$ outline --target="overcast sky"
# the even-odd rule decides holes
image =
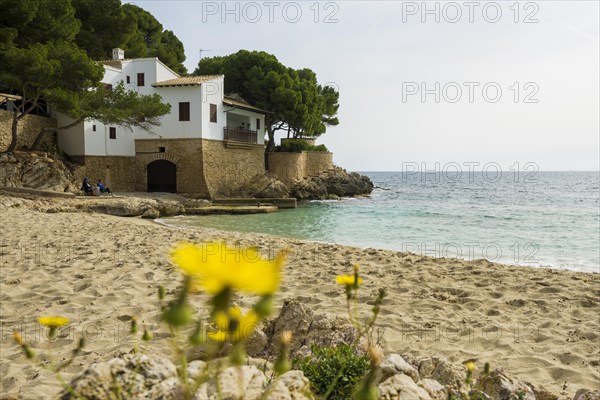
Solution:
[[[334,151],[334,162],[350,170],[365,171],[403,170],[410,163],[424,164],[427,169],[441,168],[448,163],[496,163],[506,170],[516,164],[534,163],[542,170],[598,170],[600,146],[599,103],[599,1],[546,1],[524,2],[504,1],[410,2],[390,1],[280,2],[276,1],[234,2],[137,0],[132,2],[149,11],[168,29],[173,30],[185,45],[188,71],[193,71],[198,63],[200,48],[211,49],[202,56],[228,55],[241,49],[261,50],[274,54],[283,64],[296,68],[308,67],[315,71],[320,82],[336,85],[340,93],[339,126],[330,129],[318,140]]]

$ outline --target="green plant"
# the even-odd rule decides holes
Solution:
[[[285,139],[280,146],[276,146],[275,149],[276,152],[294,152],[298,153],[304,151],[327,152],[329,151],[324,144],[317,145],[313,145],[309,144],[306,140],[302,139]]]
[[[320,144],[320,145],[311,146],[310,151],[321,152],[327,152],[329,151],[327,147],[324,144]]]
[[[324,347],[312,346],[312,355],[307,357],[295,360],[294,367],[303,371],[304,375],[308,378],[315,393],[320,396],[324,396],[329,392],[329,396],[325,397],[328,400],[345,400],[350,399],[360,379],[366,374],[369,369],[370,365],[368,356],[359,356],[354,347],[347,345],[340,345],[336,347]],[[343,370],[343,375],[338,373]]]

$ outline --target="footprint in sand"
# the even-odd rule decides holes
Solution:
[[[514,299],[506,302],[506,303],[515,307],[522,307],[526,305],[526,301],[522,299]]]

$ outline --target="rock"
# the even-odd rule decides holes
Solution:
[[[288,189],[285,184],[278,180],[269,177],[263,174],[257,174],[248,181],[241,185],[231,188],[226,192],[219,193],[219,196],[239,198],[289,198]]]
[[[465,380],[466,376],[464,368],[460,366],[454,365],[448,361],[445,357],[438,355],[433,355],[435,356],[421,358],[416,360],[414,364],[418,366],[418,371],[422,378],[428,378],[436,380],[444,385],[459,385]]]
[[[253,357],[261,355],[266,349],[268,345],[269,339],[262,326],[263,325],[258,325],[254,330],[248,338],[246,342],[246,351],[248,355]]]
[[[85,210],[92,212],[107,214],[116,216],[127,217],[139,216],[143,214],[144,210],[137,205],[135,202],[123,200],[112,200],[109,202],[89,204],[84,207]]]
[[[396,354],[389,354],[384,360],[379,367],[382,374],[381,380],[383,381],[396,374],[402,373],[411,377],[414,382],[418,382],[420,378],[417,370],[413,366],[409,364],[400,356]]]
[[[272,321],[265,331],[269,339],[269,343],[266,353],[271,356],[278,354],[278,346],[277,339],[283,331],[293,331],[293,340],[290,346],[290,358],[310,355],[312,344],[324,347],[332,347],[342,344],[349,344],[353,343],[357,335],[355,328],[349,325],[347,320],[338,317],[332,318],[324,314],[315,314],[306,306],[294,300],[286,300],[277,318]]]
[[[62,400],[81,398],[92,400],[112,399],[117,391],[121,391],[126,398],[151,398],[156,399],[161,398],[170,399],[169,394],[174,393],[172,383],[164,383],[177,377],[175,366],[168,360],[150,357],[143,355],[137,360],[138,356],[134,355],[121,359],[117,358],[104,362],[94,364],[74,378],[70,383],[73,393],[65,390],[59,395]],[[158,394],[162,393],[163,397],[150,397],[151,392]],[[167,388],[168,385],[169,390],[164,392]]]
[[[573,399],[574,400],[600,400],[600,390],[578,389]]]
[[[432,400],[431,397],[425,389],[417,384],[411,376],[400,373],[390,377],[378,385],[379,393],[379,399],[384,400]]]
[[[312,177],[306,178],[294,185],[290,190],[290,194],[300,200],[307,199],[335,199],[341,197],[364,195],[371,193],[374,186],[371,180],[367,177],[354,172],[349,174],[342,168],[336,167],[316,177]]]
[[[426,378],[421,380],[419,384],[430,396],[434,400],[444,400],[448,399],[448,394],[446,388],[436,380]]]
[[[555,394],[550,392],[542,387],[533,384],[529,382],[525,382],[527,385],[531,387],[535,396],[536,400],[560,400],[559,396]]]
[[[200,385],[197,390],[194,397],[195,400],[236,400],[240,399],[249,400],[261,400],[264,387],[266,384],[266,376],[254,366],[245,366],[225,368],[219,375]]]
[[[285,373],[276,379],[266,388],[264,398],[266,400],[314,400],[314,396],[310,389],[310,381],[304,376],[303,371],[293,370]]]
[[[142,218],[150,219],[154,219],[159,218],[160,214],[159,211],[153,208],[148,208],[147,210],[142,213]]]
[[[10,155],[5,153],[0,159],[0,187],[27,188],[31,188],[62,192],[75,190],[79,192],[75,177],[62,161],[44,153],[37,154],[30,152],[22,152],[18,151]]]
[[[478,379],[475,387],[495,399],[500,400],[535,400],[536,398],[531,388],[523,381],[517,378],[509,377],[500,369],[495,369],[487,375],[483,375]]]

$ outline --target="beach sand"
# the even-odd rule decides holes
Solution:
[[[278,307],[287,297],[300,300],[318,312],[346,314],[344,291],[334,283],[335,275],[351,273],[353,264],[359,263],[364,280],[360,298],[365,313],[370,309],[365,303],[383,286],[388,291],[379,322],[383,335],[383,346],[386,351],[424,356],[440,353],[457,362],[473,357],[560,394],[572,396],[581,387],[600,389],[599,303],[600,275],[500,265],[481,260],[436,259],[383,250],[363,249],[277,238],[257,234],[175,229],[137,218],[123,218],[87,213],[43,213],[24,207],[0,207],[2,249],[0,269],[1,333],[0,376],[2,393],[21,398],[44,398],[58,392],[61,386],[51,373],[30,363],[12,340],[12,331],[17,328],[38,353],[52,352],[57,360],[67,356],[80,335],[85,333],[88,343],[83,353],[64,373],[66,380],[92,362],[105,360],[131,351],[133,343],[127,338],[130,316],[137,316],[141,324],[153,330],[157,338],[143,349],[154,354],[170,355],[168,334],[158,321],[157,287],[163,284],[171,294],[180,284],[180,276],[168,262],[169,249],[179,241],[201,242],[223,240],[231,244],[258,247],[267,255],[287,246],[292,251],[277,302]],[[45,340],[36,319],[39,315],[65,315],[73,321],[69,328],[61,331],[57,341]],[[206,298],[199,294],[192,302],[203,311]],[[252,298],[237,297],[240,306],[250,306]]]

